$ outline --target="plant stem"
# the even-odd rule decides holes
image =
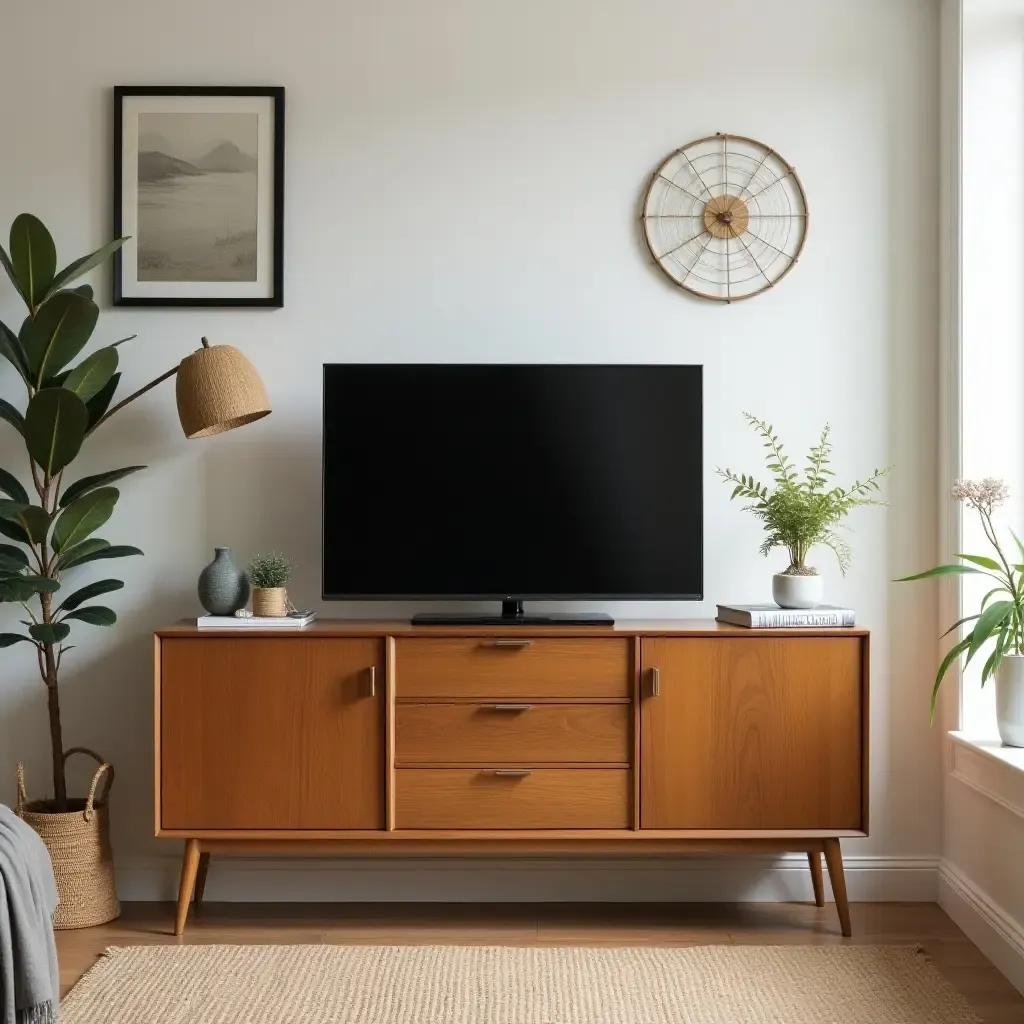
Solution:
[[[55,661],[53,643],[43,643],[43,656],[45,671],[44,681],[47,688],[47,696],[51,743],[54,797],[54,809],[58,814],[67,811],[67,796],[64,766],[62,728],[60,712],[57,666]],[[53,619],[51,594],[43,593],[40,597],[43,622],[49,624]]]

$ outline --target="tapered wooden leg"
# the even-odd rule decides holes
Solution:
[[[849,907],[840,843],[838,838],[824,839],[824,853],[843,936],[849,938],[852,934]]]
[[[193,839],[187,839],[185,846],[180,881],[174,935],[179,936],[183,933],[188,913],[190,901],[194,890],[201,856],[199,840]]]
[[[197,908],[202,903],[205,891],[210,858],[210,854],[206,852],[200,854],[194,890],[194,903]]]
[[[824,907],[825,903],[824,892],[824,886],[822,864],[820,851],[809,851],[807,855],[811,875],[815,905],[819,907]]]

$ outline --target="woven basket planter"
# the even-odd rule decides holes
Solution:
[[[108,798],[114,775],[113,769],[91,750],[73,747],[64,754],[65,763],[72,754],[83,753],[100,762],[85,800],[68,800],[69,811],[60,813],[53,812],[51,801],[27,802],[23,764],[17,766],[17,812],[42,838],[51,858],[60,900],[53,923],[55,929],[62,930],[90,927],[112,921],[120,915],[121,909],[116,895],[109,829]],[[105,774],[106,779],[101,795],[96,799],[97,787]]]
[[[253,615],[260,617],[284,617],[288,615],[287,588],[252,588]]]

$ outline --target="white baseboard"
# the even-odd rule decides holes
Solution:
[[[978,887],[952,863],[944,859],[939,864],[939,904],[974,944],[984,953],[1018,990],[1024,993],[1024,927]]]
[[[803,853],[776,857],[690,857],[649,859],[485,858],[405,859],[251,858],[213,857],[205,898],[212,901],[311,902],[763,902],[809,901],[812,897],[809,869]],[[938,894],[938,857],[847,856],[844,863],[850,900],[934,902]],[[121,858],[117,873],[119,896],[124,900],[169,900],[175,898],[180,861],[175,855],[135,859]]]

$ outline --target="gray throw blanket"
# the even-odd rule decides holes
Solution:
[[[51,916],[57,908],[58,896],[49,854],[39,836],[8,807],[0,805],[0,1024],[56,1024],[59,1003],[59,975]]]

